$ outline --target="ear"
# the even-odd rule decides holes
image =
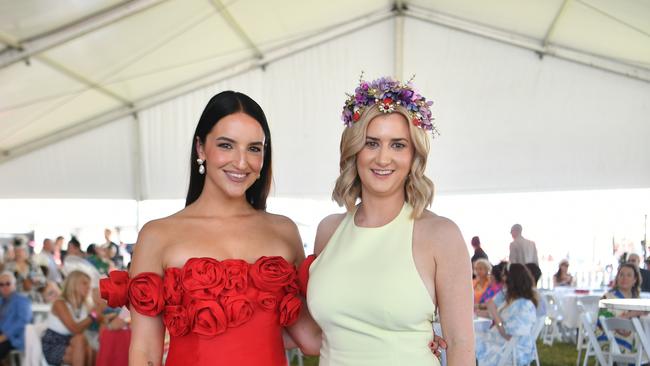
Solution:
[[[204,147],[200,140],[200,139],[197,135],[195,138],[195,148],[199,159],[206,160],[205,158],[205,154]]]

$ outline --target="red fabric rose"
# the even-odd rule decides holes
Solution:
[[[144,272],[137,275],[129,282],[128,293],[129,299],[133,307],[138,313],[149,316],[156,316],[163,310],[164,304],[164,300],[162,294],[162,278],[158,274],[150,272]]]
[[[163,295],[166,305],[180,305],[182,300],[182,295],[183,291],[182,284],[182,271],[178,268],[167,268],[164,273],[163,280]]]
[[[227,328],[227,318],[222,308],[217,301],[213,300],[208,301],[200,300],[193,300],[189,307],[188,314],[192,322],[192,331],[201,336],[212,337],[225,332]]]
[[[257,301],[260,306],[261,307],[265,310],[269,311],[273,311],[277,308],[278,302],[278,296],[272,293],[259,291],[261,292],[258,293]]]
[[[191,258],[185,264],[182,277],[183,288],[192,298],[200,300],[216,300],[219,294],[225,286],[225,272],[223,264],[216,260],[211,258]]]
[[[229,259],[221,262],[225,268],[225,286],[222,295],[227,296],[231,296],[245,292],[248,286],[248,272],[249,264],[243,260],[235,259]]]
[[[309,277],[309,270],[312,264],[316,258],[316,256],[312,254],[307,257],[301,264],[298,270],[298,281],[300,289],[301,294],[306,297],[308,283]]]
[[[182,336],[188,333],[190,326],[190,320],[186,311],[185,307],[176,305],[172,305],[170,306],[165,306],[163,317],[163,322],[169,331],[171,336]]]
[[[297,276],[295,276],[296,278],[290,283],[284,287],[284,289],[286,293],[299,294],[300,290],[300,287],[298,281]]]
[[[228,327],[236,327],[241,325],[248,321],[253,316],[253,308],[249,299],[243,295],[235,295],[233,296],[221,297],[220,301],[223,307],[228,323]]]
[[[249,272],[251,278],[256,287],[261,290],[270,291],[276,291],[289,284],[295,280],[296,275],[294,266],[286,261],[283,257],[277,256],[273,256],[271,257],[261,257],[255,264],[250,267]]]
[[[302,301],[294,294],[289,293],[283,297],[280,303],[280,325],[287,326],[291,325],[297,321],[300,311],[302,305]]]
[[[129,276],[127,271],[113,271],[108,274],[108,278],[100,279],[100,289],[101,297],[107,301],[109,307],[121,307],[128,304],[128,288]]]

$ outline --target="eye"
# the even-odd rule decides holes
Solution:
[[[258,146],[251,146],[250,148],[249,146],[249,151],[257,153],[261,152],[263,150]]]
[[[227,143],[223,142],[225,143],[220,143],[217,145],[218,147],[223,149],[227,149],[229,150],[233,148],[232,145],[233,144]]]
[[[391,146],[396,149],[402,149],[406,147],[406,144],[399,142],[394,142]]]
[[[371,148],[377,148],[379,146],[378,142],[377,142],[373,140],[367,140],[365,144],[366,147]]]

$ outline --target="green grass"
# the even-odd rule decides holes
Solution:
[[[537,346],[541,365],[546,366],[568,366],[575,365],[577,356],[577,353],[575,344],[567,343],[561,343],[555,342],[552,347],[547,346],[538,341]],[[304,358],[304,366],[318,366],[318,357],[310,357],[308,356]],[[294,357],[291,364],[293,366],[298,366],[297,361]],[[592,357],[590,365],[594,365],[596,363]]]
[[[577,354],[576,345],[571,343],[564,343],[554,342],[552,347],[547,345],[543,345],[541,341],[537,341],[538,352],[540,359],[540,364],[544,366],[566,366],[575,365],[576,363]],[[590,364],[594,364],[593,360]],[[584,356],[584,350],[583,352],[583,358]],[[582,358],[581,360],[581,366],[582,364]]]

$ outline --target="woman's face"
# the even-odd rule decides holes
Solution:
[[[18,261],[22,261],[26,259],[27,257],[25,249],[21,247],[19,247],[15,249],[15,260]]]
[[[566,263],[562,263],[560,266],[561,273],[565,274],[568,273],[568,269],[569,265]]]
[[[477,277],[484,279],[487,277],[488,273],[488,272],[484,265],[479,264],[475,264],[474,267],[474,271]]]
[[[84,277],[78,281],[77,285],[77,289],[78,293],[81,298],[85,298],[89,295],[90,287],[90,281],[88,278]]]
[[[382,197],[397,194],[403,195],[405,182],[410,170],[414,155],[414,147],[412,143],[407,122],[401,114],[392,113],[377,116],[370,121],[367,128],[365,144],[361,151],[357,153],[356,166],[362,186],[362,197],[370,195]]]
[[[628,291],[632,289],[636,281],[634,272],[631,268],[623,267],[620,271],[617,277],[617,287],[622,290]]]
[[[212,129],[206,137],[205,143],[198,148],[198,157],[205,160],[206,174],[206,185],[210,180],[222,193],[231,198],[244,196],[246,191],[258,178],[262,169],[264,158],[264,149],[265,137],[264,132],[259,122],[247,114],[239,112],[222,118]]]

